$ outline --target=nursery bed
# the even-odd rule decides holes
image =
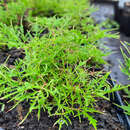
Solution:
[[[56,117],[50,118],[52,117],[48,117],[48,114],[44,112],[41,112],[41,118],[38,122],[36,111],[33,112],[25,121],[22,125],[18,126],[18,124],[20,121],[20,119],[24,117],[28,110],[29,105],[27,104],[29,103],[24,103],[20,105],[16,108],[11,111],[7,112],[11,107],[13,105],[10,103],[8,104],[7,105],[5,101],[5,108],[4,112],[0,112],[0,127],[1,127],[5,130],[33,130],[58,130],[58,127],[52,127],[54,122],[56,121]],[[116,110],[113,108],[111,103],[107,101],[101,100],[99,100],[99,104],[98,102],[99,108],[105,113],[103,114],[93,114],[94,118],[98,121],[97,126],[98,130],[125,130],[124,126],[121,124],[120,123],[116,114]],[[94,130],[94,129],[89,123],[87,119],[83,119],[82,122],[83,123],[79,123],[78,119],[74,118],[72,118],[72,127],[71,125],[68,127],[64,127],[63,130]]]
[[[31,51],[32,53],[30,53],[31,55],[27,55],[30,56],[30,61],[28,63],[30,63],[33,58],[31,57],[33,55],[33,51],[35,52],[35,47],[37,47],[37,49],[42,49],[42,51],[41,50],[37,50],[41,52],[48,47],[50,49],[50,53],[47,55],[43,53],[41,53],[42,55],[41,56],[43,56],[39,61],[36,61],[36,65],[37,63],[42,62],[40,60],[45,58],[45,56],[50,58],[50,55],[52,53],[53,54],[54,50],[52,48],[59,49],[61,47],[55,42],[55,40],[59,36],[59,38],[63,38],[63,37],[60,37],[57,32],[57,36],[55,36],[55,34],[58,30],[57,26],[55,27],[53,31],[50,28],[48,28],[48,25],[47,28],[42,28],[40,30],[37,30],[38,28],[41,28],[39,26],[32,26],[33,25],[33,20],[32,23],[29,23],[26,18],[29,16],[29,12],[28,11],[29,9],[26,9],[22,17],[18,15],[18,19],[13,23],[15,27],[15,24],[21,28],[19,28],[20,30],[16,30],[13,28],[14,30],[11,32],[18,33],[18,35],[15,35],[16,36],[16,41],[10,39],[11,42],[9,43],[11,45],[14,42],[15,43],[17,44],[17,41],[19,41],[20,44],[22,42],[22,44],[29,45],[29,42],[31,42],[31,37],[33,39],[37,38],[37,39],[41,38],[44,34],[49,34],[50,32],[50,46],[44,46],[44,49],[42,45],[42,43],[44,40],[39,44],[42,48],[39,48],[39,46],[34,46],[34,44],[32,44],[32,47],[34,47],[34,48],[31,49],[31,47],[26,50],[26,47],[24,48],[25,49],[25,51],[23,49],[18,49],[13,46],[13,48],[6,46],[8,43],[9,38],[12,38],[12,36],[13,34],[11,33],[11,37],[10,37],[10,35],[8,36],[7,31],[4,30],[0,32],[5,33],[5,35],[3,35],[3,38],[8,38],[6,40],[1,38],[1,40],[3,45],[0,47],[0,64],[3,64],[4,63],[6,65],[4,66],[6,68],[8,67],[10,70],[12,69],[15,70],[15,68],[17,68],[17,64],[16,67],[14,63],[17,60],[18,61],[18,59],[24,59],[25,56],[25,52]],[[4,130],[32,130],[33,128],[34,130],[58,130],[58,128],[59,126],[53,126],[59,117],[58,116],[49,117],[47,112],[44,112],[40,109],[41,110],[41,113],[40,113],[40,120],[38,121],[38,114],[37,110],[32,109],[33,111],[31,113],[27,118],[21,125],[19,125],[20,121],[22,121],[30,109],[30,104],[32,103],[30,102],[31,99],[28,102],[25,102],[25,100],[22,100],[23,102],[20,102],[20,104],[15,108],[13,110],[10,110],[12,106],[16,104],[17,99],[14,99],[13,101],[8,103],[7,98],[1,99],[0,100],[0,130],[2,129],[4,129]],[[92,109],[92,113],[91,114],[89,112],[91,112],[90,110],[88,110],[89,111],[88,114],[92,115],[97,120],[97,129],[99,129],[99,130],[125,130],[125,127],[124,124],[121,123],[117,115],[117,109],[115,107],[114,108],[112,102],[109,102],[100,98],[102,96],[94,96],[94,98],[91,98],[98,102],[93,103],[93,105],[95,110],[98,110],[104,114],[95,114]],[[69,44],[65,44],[63,47],[65,48],[65,50],[62,50],[62,48],[61,49],[62,51],[60,51],[55,54],[56,58],[54,58],[54,61],[56,60],[56,63],[61,63],[62,64],[62,62],[67,60],[63,60],[63,61],[59,57],[57,57],[57,53],[61,52],[60,57],[63,53],[68,54],[66,53],[68,51],[72,59],[71,59],[73,61],[73,57],[77,57],[74,54],[77,53],[74,48],[74,50],[73,49],[71,50],[71,45],[69,49],[68,48],[67,49],[65,47],[67,46],[67,48],[70,43],[72,44],[74,42],[75,43],[75,46],[72,46],[72,47],[77,47],[78,44],[81,44],[79,45],[77,50],[81,47],[83,48],[85,46],[85,43],[89,45],[89,42],[91,43],[96,43],[95,39],[91,40],[92,34],[96,35],[97,40],[100,39],[99,37],[101,37],[102,38],[102,32],[100,32],[100,30],[98,30],[98,32],[100,35],[92,33],[91,35],[89,35],[87,34],[88,32],[85,32],[83,37],[83,35],[81,35],[84,32],[84,28],[82,33],[82,26],[78,24],[75,25],[77,28],[80,28],[80,33],[78,29],[77,30],[76,29],[74,30],[73,27],[71,28],[72,25],[67,26],[67,35],[63,35],[64,33],[62,31],[60,32],[61,35],[66,36],[62,43],[69,43]],[[91,126],[89,121],[93,121],[93,119],[92,118],[88,120],[88,119],[81,117],[82,118],[82,122],[80,124],[78,118],[70,117],[71,120],[72,121],[72,125],[67,126],[63,125],[62,130],[94,130],[94,127],[92,125]],[[99,65],[103,64],[99,62],[99,64],[98,64],[97,60],[101,60],[99,55],[99,57],[95,60],[93,59],[93,56],[95,58],[97,55],[100,52],[94,48],[96,48],[96,46],[95,47],[93,47],[94,50],[96,51],[96,53],[91,50],[92,52],[91,53],[94,53],[95,55],[91,55],[88,53],[89,55],[88,59],[85,58],[86,64],[90,65],[90,68],[87,70],[89,73],[93,73],[89,75],[90,76],[90,78],[88,78],[90,80],[95,78],[93,78],[94,77],[93,74],[94,72],[100,71],[101,69],[98,70],[95,66],[98,64]],[[75,64],[71,66],[71,62],[70,63],[65,62],[60,69],[66,69],[69,65],[74,73],[75,66],[79,67],[81,62],[83,64],[82,60],[84,60],[84,58],[83,59],[79,56],[81,58],[79,61],[78,59],[76,59],[77,62],[74,62]],[[35,82],[39,84],[41,88],[40,89],[34,89],[36,92],[39,93],[39,90],[41,90],[42,87],[46,86],[46,83],[48,83],[48,77],[47,76],[49,76],[49,79],[52,76],[49,74],[46,76],[47,80],[45,79],[45,82],[42,81],[42,83],[41,82]],[[51,92],[48,97],[45,95],[41,97],[47,97],[46,99],[47,102],[51,102],[55,98],[51,94]],[[78,81],[73,84],[73,87],[71,83],[69,83],[74,90],[71,91],[75,94],[75,92],[77,92],[78,89],[76,91],[75,88],[74,88],[78,82],[79,83],[80,80],[77,80]],[[8,84],[9,82],[6,83],[2,92],[3,92],[1,96],[3,96],[5,90],[7,87],[12,87],[13,86],[15,88],[12,84],[11,86],[8,86]],[[74,106],[74,108],[72,108],[72,111],[75,110],[75,108],[79,111],[76,112],[82,111],[82,106],[80,106],[78,108]],[[17,76],[13,76],[11,75],[11,80],[17,81],[18,80],[18,77]],[[50,15],[45,15],[46,17],[51,17],[54,13],[55,16],[55,13],[53,11],[51,12],[49,11]],[[100,83],[99,83],[100,81],[98,83],[95,81],[94,90],[90,91],[93,92],[95,89],[96,88],[96,85],[99,86]],[[6,27],[7,30],[10,31],[10,29],[8,27],[1,24],[2,28]],[[90,27],[90,30],[95,32],[94,25],[92,26],[92,28]],[[26,76],[21,80],[23,83],[26,83],[24,81],[26,81]],[[26,92],[31,93],[32,88],[27,90]],[[88,41],[86,41],[87,36],[90,36],[90,38],[88,43]],[[8,75],[5,76],[5,77],[8,77],[10,71],[6,71],[6,75],[8,73]],[[42,60],[45,61],[45,63],[43,62],[43,64],[40,64],[42,68],[43,67],[43,64],[46,64],[46,60]],[[22,68],[21,67],[19,68],[18,72],[21,72],[22,71]],[[90,20],[90,23],[89,22],[85,24],[86,25],[89,26],[89,24],[91,24],[91,20]],[[26,74],[26,70],[25,73],[23,72],[23,74],[22,75],[20,74],[20,79],[23,76],[23,74]],[[64,95],[64,97],[66,97],[69,98],[70,95]],[[106,87],[107,85],[106,84],[99,87]],[[49,67],[54,67],[55,68],[58,65],[56,64],[56,66],[49,66]],[[24,88],[26,85],[19,85]],[[55,74],[60,77],[60,74],[58,73]],[[1,79],[3,79],[4,81],[7,81],[1,76]],[[64,81],[64,77],[62,77],[61,81]],[[35,13],[36,13],[36,15],[39,15],[35,12],[33,15],[33,16],[35,16]],[[62,45],[59,41],[59,39],[57,39],[58,41],[56,41]],[[68,35],[72,35],[72,38],[71,37],[68,37]],[[21,46],[16,45],[18,48],[20,48]],[[32,70],[29,70],[32,71],[32,74],[35,73],[33,72],[33,67]],[[66,41],[67,37],[70,41]],[[82,90],[82,88],[80,88],[80,83],[78,87]],[[101,89],[103,93],[104,92],[104,88],[103,89]],[[60,93],[61,94],[62,91],[59,91],[58,95]],[[73,36],[78,36],[73,39]],[[83,68],[81,70],[85,70],[86,68]],[[41,74],[42,73],[42,71],[39,72],[39,74]],[[76,77],[78,75],[78,71],[77,71]],[[86,90],[85,91],[84,98],[86,94]],[[66,87],[68,89],[68,86],[65,84]],[[38,33],[38,36],[37,37],[35,37],[37,34]],[[51,39],[53,36],[55,39]],[[85,110],[87,109],[85,104]],[[54,106],[52,110],[56,108]],[[24,66],[26,69],[27,65]],[[61,105],[63,100],[60,102]],[[24,63],[21,64],[22,67]],[[81,100],[81,105],[83,100]],[[43,107],[39,106],[40,108],[43,108]],[[81,17],[81,20],[84,19]],[[48,40],[45,42],[48,43]],[[56,45],[58,48],[55,48]],[[45,51],[45,52],[48,52],[48,50]],[[40,54],[37,56],[40,57]],[[63,85],[61,84],[60,88]],[[12,93],[13,91],[10,92],[8,93]],[[77,102],[72,99],[74,102]],[[87,18],[89,15],[87,14]],[[52,21],[50,21],[52,25]],[[36,77],[36,79],[40,77]],[[59,86],[57,84],[54,85]],[[85,88],[86,85],[83,86]],[[13,98],[11,96],[9,98]],[[78,105],[76,103],[74,105]],[[48,108],[45,109],[50,110]],[[35,57],[36,53],[34,54]],[[5,5],[6,5],[6,2],[5,2]],[[35,22],[37,21],[37,18]],[[22,24],[22,27],[20,26]],[[72,32],[71,32],[71,29],[72,29]],[[19,33],[21,33],[19,36]],[[34,41],[37,43],[37,41]],[[90,49],[92,48],[92,45]],[[81,55],[84,56],[84,54]],[[89,70],[89,69],[92,69],[92,70]],[[45,78],[40,75],[43,78]],[[32,81],[33,81],[33,78],[32,78]],[[88,81],[85,79],[85,81]],[[81,87],[82,87],[82,84],[81,84]],[[43,90],[42,90],[42,93],[43,93]],[[33,98],[36,99],[36,97]],[[78,96],[76,100],[78,99]],[[42,105],[43,105],[43,102],[42,102]],[[62,112],[62,114],[65,114]],[[89,117],[89,116],[86,116],[86,117]],[[48,22],[46,24],[48,24]],[[102,56],[102,54],[100,54]],[[53,69],[55,71],[55,69]],[[96,100],[94,98],[96,98]],[[92,104],[90,104],[88,106]]]
[[[26,119],[24,123],[19,126],[18,125],[18,124],[24,117],[28,111],[29,105],[26,101],[26,103],[24,102],[21,104],[16,108],[10,111],[8,110],[12,107],[13,103],[7,103],[7,101],[3,100],[0,101],[0,102],[4,104],[5,104],[5,106],[4,111],[1,111],[0,114],[0,127],[4,129],[5,130],[33,130],[43,130],[41,129],[48,130],[57,130],[58,128],[57,126],[53,127],[53,125],[57,118],[55,117],[48,117],[48,114],[44,112],[41,112],[41,117],[39,121],[38,122],[37,115],[37,111],[35,111]],[[104,100],[103,99],[99,99],[98,104],[98,108],[96,108],[104,113],[105,114],[92,114],[95,120],[96,119],[98,121],[97,126],[98,129],[101,130],[125,130],[124,126],[120,122],[118,118],[116,113],[116,109],[114,108],[113,107],[112,103]],[[9,67],[13,67],[14,63],[15,60],[19,58],[24,58],[24,51],[21,49],[12,48],[12,49],[5,48],[0,51],[0,54],[1,58],[0,63],[6,62],[5,61],[9,55],[9,58],[7,62],[7,63]],[[64,126],[63,130],[94,130],[94,129],[90,124],[89,126],[89,121],[86,119],[82,119],[82,123],[79,123],[78,119],[76,118],[72,118],[72,125],[71,125],[68,127]],[[2,104],[1,106],[0,110],[2,108]]]

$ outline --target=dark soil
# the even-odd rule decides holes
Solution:
[[[14,65],[15,61],[19,59],[23,59],[25,57],[24,50],[22,49],[16,49],[15,47],[10,49],[6,46],[2,46],[0,50],[0,64],[3,63],[5,63],[6,62],[6,64],[10,65]],[[7,62],[5,61],[7,60]]]
[[[43,11],[36,13],[33,13],[34,18],[35,16],[44,17],[49,17],[47,18],[51,17],[56,16],[56,18],[60,18],[61,16],[57,13],[56,13],[52,10],[47,11],[49,12],[43,12]],[[35,8],[34,11],[35,12]]]
[[[29,104],[27,103],[20,104],[19,106],[11,111],[8,112],[8,111],[11,107],[12,103],[7,104],[6,102],[2,102],[5,103],[5,107],[4,112],[0,112],[0,127],[4,128],[6,130],[58,130],[58,128],[57,126],[53,127],[54,122],[56,121],[57,117],[48,117],[48,114],[44,112],[41,112],[41,117],[39,121],[38,122],[36,111],[35,111],[26,119],[24,123],[19,126],[18,124],[21,120],[26,114],[28,110],[29,106]],[[93,114],[93,116],[98,122],[97,124],[98,130],[124,130],[124,128],[120,123],[117,117],[116,112],[111,103],[107,101],[101,100],[98,103],[98,109],[104,113],[105,114]],[[69,127],[73,130],[94,130],[94,129],[89,123],[87,119],[82,119],[82,123],[79,123],[78,119],[74,118],[72,118],[72,126]],[[61,130],[67,130],[67,127],[65,127]]]

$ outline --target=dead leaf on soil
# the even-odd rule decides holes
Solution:
[[[17,107],[18,117],[19,115],[19,120],[23,120],[23,118],[22,114],[23,108],[21,104],[20,103]]]

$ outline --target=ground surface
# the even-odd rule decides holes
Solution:
[[[11,111],[7,112],[11,107],[12,104],[10,103],[11,104],[6,104],[4,112],[0,112],[0,127],[1,127],[5,130],[58,130],[58,126],[52,127],[54,123],[56,120],[56,118],[49,118],[47,114],[47,113],[42,112],[41,114],[41,118],[38,122],[36,111],[33,112],[25,121],[22,125],[18,126],[18,124],[22,118],[26,115],[28,108],[29,104],[25,103],[24,103]],[[111,105],[112,105],[110,102],[102,100],[100,100],[98,104],[101,111],[105,113],[103,114],[94,114],[94,118],[98,121],[98,130],[124,130],[123,125],[122,127],[117,117],[116,112]],[[89,123],[87,119],[83,119],[81,124],[77,121],[79,120],[75,118],[73,119],[72,117],[72,126],[68,127],[70,128],[65,127],[61,130],[94,130],[94,128],[90,125],[87,124]]]

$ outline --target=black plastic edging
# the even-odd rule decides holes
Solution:
[[[118,2],[118,0],[90,0],[91,3],[103,3],[106,4],[104,3],[110,4],[114,4]]]
[[[125,114],[123,109],[120,108],[115,105],[114,104],[115,110],[116,108],[118,118],[120,122],[124,125],[126,130],[130,130],[130,121],[129,117]],[[114,91],[114,96],[115,97],[111,96],[111,101],[121,106],[123,106],[124,105],[120,95],[118,91],[116,91],[115,93]],[[115,86],[115,82],[112,81],[111,74],[109,77],[109,83],[114,87]]]

